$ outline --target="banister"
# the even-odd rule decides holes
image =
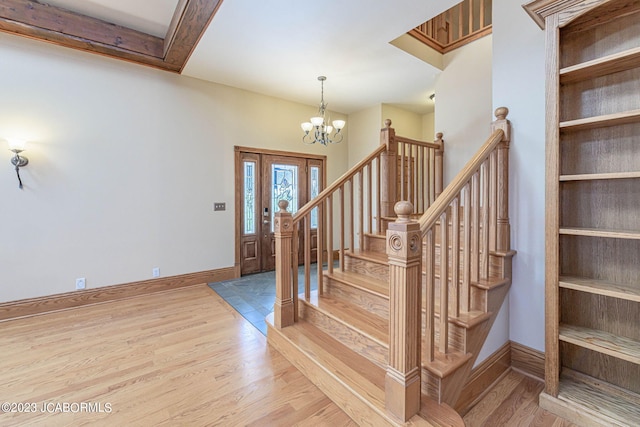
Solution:
[[[396,141],[400,143],[406,143],[422,147],[428,148],[441,149],[442,145],[438,143],[415,140],[408,138],[400,136],[395,136]]]
[[[419,220],[421,231],[423,235],[436,223],[442,213],[446,210],[453,200],[462,190],[467,183],[481,166],[483,162],[487,160],[492,152],[505,137],[505,132],[501,129],[496,129],[481,148],[456,177],[446,188],[434,202]]]
[[[372,153],[351,168],[333,183],[322,191],[315,198],[311,200],[298,210],[293,217],[293,224],[299,222],[302,218],[308,214],[323,201],[337,190],[362,169],[376,158],[383,152],[386,150],[386,146],[382,145],[375,149]]]

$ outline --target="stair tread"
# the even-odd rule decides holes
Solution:
[[[456,369],[464,364],[474,356],[470,353],[465,353],[457,351],[452,351],[447,354],[442,353],[436,350],[434,356],[434,361],[430,362],[423,362],[423,367],[439,377],[444,378],[455,371]]]
[[[354,272],[348,271],[342,271],[334,269],[333,273],[330,274],[325,271],[325,276],[338,281],[358,288],[383,297],[388,298],[389,296],[389,290],[388,283],[377,279]]]
[[[379,408],[384,408],[385,402],[384,390],[385,370],[358,354],[316,327],[301,319],[293,326],[281,329],[280,332],[288,338],[306,353],[312,356],[316,362],[320,364],[339,378],[357,393],[373,403]]]
[[[344,252],[348,255],[352,257],[361,259],[383,265],[388,265],[388,257],[386,253],[375,252],[373,251],[368,251],[356,249],[355,250]]]
[[[488,290],[494,289],[505,285],[509,283],[510,279],[506,278],[496,277],[490,277],[486,279],[481,279],[471,284],[481,289]]]
[[[300,301],[311,305],[315,307],[331,317],[349,325],[378,342],[384,346],[388,346],[388,341],[389,321],[356,305],[350,303],[341,299],[326,295],[319,296],[317,291],[312,291],[308,302],[301,294]]]
[[[385,379],[386,371],[357,353],[308,322],[302,320],[289,327],[276,330],[273,326],[273,313],[266,317],[270,329],[286,337],[289,341],[310,358],[326,372],[344,384],[357,395],[375,408],[376,412],[388,417],[385,405]],[[441,419],[448,417],[455,420],[456,413],[446,405],[439,405],[423,395],[420,412],[426,416],[417,415],[413,417],[406,423],[397,423],[397,425],[410,426],[435,426],[427,420],[432,418]]]
[[[454,323],[459,326],[469,329],[481,323],[490,318],[492,313],[477,310],[473,310],[468,312],[461,312],[456,318],[450,314],[448,318],[450,322]],[[440,318],[439,304],[439,299],[436,299],[436,303],[434,316],[437,318]]]

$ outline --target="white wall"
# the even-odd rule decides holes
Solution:
[[[494,120],[492,98],[492,36],[487,36],[444,55],[445,67],[436,82],[435,131],[444,133],[445,149],[444,159],[445,177],[445,185],[451,181],[477,151],[490,135],[490,123]],[[509,340],[509,304],[505,301],[496,319],[477,361],[478,364]]]
[[[90,288],[149,279],[153,267],[160,267],[163,277],[232,266],[234,262],[234,144],[328,155],[328,178],[330,182],[347,170],[348,127],[345,142],[328,147],[303,145],[299,124],[315,113],[317,109],[211,83],[0,33],[0,94],[0,137],[19,136],[31,141],[25,154],[31,161],[22,172],[25,189],[19,191],[8,150],[0,148],[0,222],[5,225],[0,248],[0,302],[73,291],[77,277],[85,277]],[[213,202],[227,202],[226,212],[213,212]],[[344,117],[332,111],[332,118]]]
[[[513,283],[510,293],[510,339],[538,350],[544,350],[544,237],[545,191],[544,187],[545,167],[545,108],[544,104],[545,76],[544,33],[525,12],[517,1],[505,0],[495,0],[493,6],[493,107],[506,106],[511,110],[508,117],[512,122],[513,132],[510,153],[510,216],[512,235],[512,247],[518,252],[514,259]]]
[[[445,148],[445,184],[449,183],[475,153],[490,135],[490,123],[493,119],[492,98],[492,36],[487,36],[444,55],[445,68],[436,81],[435,91],[436,95],[435,130],[444,134]],[[447,152],[456,153],[447,157]]]

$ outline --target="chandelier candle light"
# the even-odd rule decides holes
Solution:
[[[304,143],[313,144],[317,142],[326,145],[329,143],[338,143],[342,141],[344,135],[340,132],[344,127],[346,123],[344,120],[334,120],[331,125],[326,124],[329,118],[325,119],[325,111],[328,104],[325,105],[323,95],[324,93],[323,86],[326,76],[319,76],[318,79],[321,83],[321,102],[319,106],[319,111],[318,116],[311,117],[310,122],[305,122],[300,125],[305,134],[302,139]],[[313,137],[308,134],[315,128]],[[335,133],[331,136],[331,132],[335,129]]]

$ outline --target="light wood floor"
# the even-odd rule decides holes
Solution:
[[[30,413],[0,413],[0,426],[101,426],[217,425],[224,426],[355,426],[345,414],[278,353],[267,345],[264,337],[205,285],[0,323],[0,402],[16,403],[11,409],[36,409]],[[469,426],[533,425],[538,426],[571,426],[537,408],[537,397],[541,384],[517,374],[510,374],[464,418]],[[24,408],[24,402],[36,405]]]

